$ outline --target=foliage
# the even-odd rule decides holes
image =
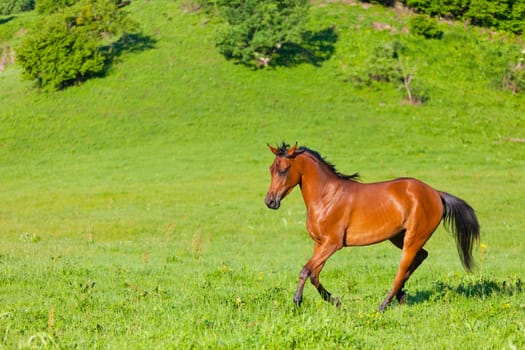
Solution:
[[[407,48],[399,40],[394,41],[379,45],[374,48],[362,67],[355,69],[350,76],[350,80],[361,87],[371,87],[379,83],[388,83],[401,89],[409,103],[414,104],[423,103],[429,100],[430,96],[428,90],[423,87],[419,81],[415,84],[415,73],[416,67],[411,64],[406,56],[407,52]]]
[[[439,17],[443,17],[453,19],[461,19],[463,16],[471,0],[403,0],[401,1],[409,7],[419,12],[427,14],[431,16]]]
[[[127,30],[133,30],[133,24],[127,20],[117,8],[113,0],[84,0],[74,6],[66,8],[62,11],[47,16],[43,18],[39,28],[28,34],[17,51],[17,60],[24,70],[23,76],[28,79],[36,81],[37,86],[55,89],[61,89],[68,86],[79,83],[103,72],[108,58],[100,49],[107,37],[114,36]]]
[[[220,13],[226,22],[225,26],[218,31],[216,39],[216,44],[221,54],[230,59],[234,59],[244,64],[259,66],[268,66],[272,61],[287,45],[300,44],[303,40],[302,35],[306,21],[310,1],[304,0],[238,0],[234,1],[220,0],[218,4]]]
[[[475,25],[494,28],[509,31],[518,34],[524,33],[525,29],[525,0],[500,0],[496,1],[482,0],[401,0],[407,6],[417,11],[428,15],[469,21]]]
[[[504,28],[511,32],[516,33],[525,34],[525,0],[515,0],[512,7],[512,10],[509,16],[509,20],[505,24]]]
[[[416,15],[411,18],[409,22],[410,28],[410,32],[414,34],[423,36],[428,39],[441,39],[443,35],[443,31],[440,29],[436,20],[425,15]]]
[[[49,87],[55,89],[60,89],[79,82],[101,73],[104,69],[105,59],[99,51],[99,41],[81,31],[72,30],[66,26],[61,16],[51,17],[39,31],[27,37],[17,52],[17,60],[24,70],[23,76],[28,79],[35,80],[39,87]]]
[[[35,8],[38,13],[45,14],[49,14],[54,13],[62,9],[73,5],[79,2],[79,0],[36,0]]]
[[[401,53],[404,49],[402,45],[398,40],[393,42],[377,46],[373,49],[372,53],[364,66],[366,70],[365,74],[361,74],[355,78],[362,83],[370,85],[374,82],[398,82],[402,81],[402,76],[399,64],[399,60]],[[362,81],[360,76],[365,77]]]
[[[0,3],[0,15],[8,15],[21,12],[28,11],[33,9],[35,5],[33,0],[2,0]]]
[[[511,7],[512,0],[500,0],[496,1],[478,0],[470,0],[469,8],[465,15],[465,17],[471,20],[473,24],[486,27],[501,27],[504,25],[499,23],[507,20],[507,14],[511,12],[509,7]]]

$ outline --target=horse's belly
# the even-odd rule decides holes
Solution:
[[[393,237],[402,232],[403,228],[402,227],[398,227],[394,229],[368,230],[358,230],[360,231],[349,229],[346,231],[345,242],[345,246],[360,246],[369,245],[381,242],[389,239]]]
[[[358,219],[355,217],[351,219],[345,233],[345,244],[348,246],[358,246],[374,244],[392,238],[404,230],[403,223],[403,214],[395,212],[388,216],[379,214],[377,213],[366,215],[360,215]]]

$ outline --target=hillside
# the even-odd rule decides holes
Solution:
[[[256,72],[223,60],[214,47],[214,23],[201,14],[185,11],[178,2],[135,2],[130,10],[143,27],[144,33],[156,43],[153,49],[125,53],[105,77],[59,93],[41,93],[28,82],[21,81],[19,71],[13,65],[0,74],[2,147],[0,158],[8,192],[18,193],[30,183],[37,182],[44,192],[56,187],[58,181],[80,191],[97,186],[121,186],[121,179],[100,182],[96,179],[127,164],[140,174],[139,178],[127,179],[137,185],[147,178],[153,161],[165,180],[184,169],[185,176],[199,177],[211,167],[223,176],[239,170],[228,169],[231,163],[261,180],[267,177],[260,167],[269,159],[264,146],[267,142],[294,141],[318,148],[350,171],[359,170],[370,180],[414,172],[431,173],[445,169],[450,174],[461,172],[467,166],[477,173],[518,169],[523,145],[505,140],[524,138],[524,97],[492,87],[493,65],[498,63],[498,38],[453,24],[448,25],[443,40],[427,40],[405,34],[407,14],[379,7],[340,3],[320,3],[311,9],[311,31],[336,28],[337,38],[333,55],[319,66],[305,64]],[[394,40],[403,41],[409,52],[407,57],[431,98],[422,107],[405,104],[402,90],[391,84],[359,89],[347,81],[351,71],[367,60],[376,47],[387,46]],[[10,43],[19,41],[25,25],[33,21],[33,14],[23,14],[2,24],[0,30],[14,36]],[[51,168],[61,175],[50,173]]]

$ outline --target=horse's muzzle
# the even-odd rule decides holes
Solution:
[[[268,208],[276,210],[277,209],[280,207],[280,198],[272,196],[268,194],[265,199],[265,204],[266,204]]]

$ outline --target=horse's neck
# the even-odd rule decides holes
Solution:
[[[329,170],[326,166],[310,155],[304,155],[302,161],[301,191],[307,208],[310,204],[310,202],[316,201],[324,196],[329,192],[334,192],[338,182],[335,174]]]

